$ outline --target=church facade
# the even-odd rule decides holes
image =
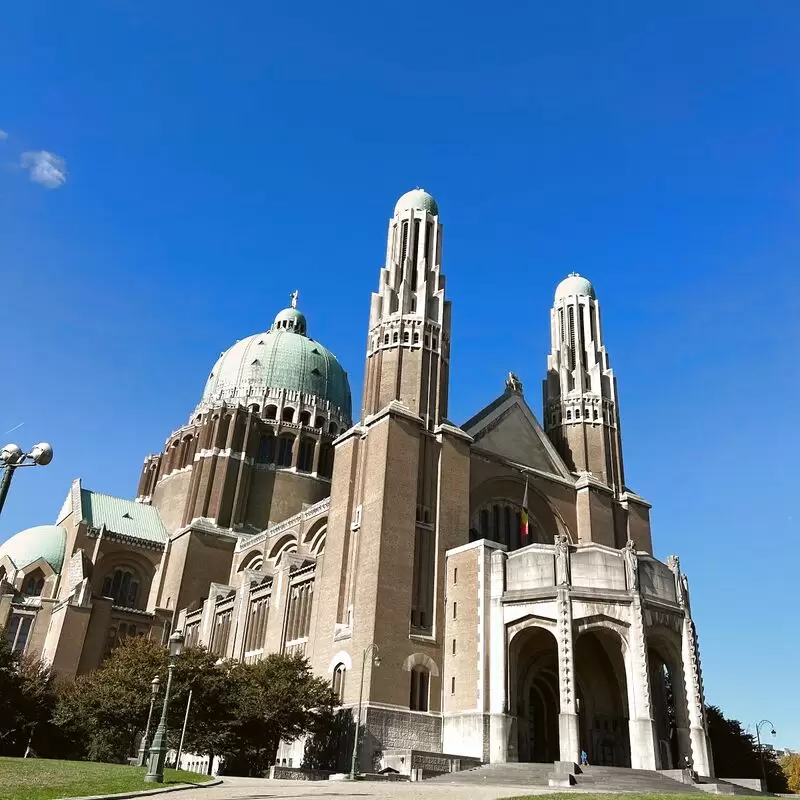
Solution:
[[[64,676],[94,669],[124,635],[166,636],[180,628],[188,645],[203,645],[221,657],[252,662],[271,652],[302,653],[318,674],[329,677],[344,707],[356,708],[362,694],[362,769],[409,764],[414,750],[485,761],[576,761],[585,749],[591,763],[663,770],[690,762],[698,773],[713,776],[698,646],[686,579],[675,556],[663,563],[653,556],[648,503],[625,483],[616,380],[603,342],[599,303],[589,280],[572,273],[558,285],[550,315],[551,345],[543,387],[542,420],[532,413],[515,374],[497,398],[460,427],[448,419],[451,313],[442,266],[442,227],[436,200],[419,188],[401,196],[389,221],[386,258],[370,303],[362,405],[354,425],[347,374],[330,351],[312,338],[294,297],[268,330],[242,339],[221,355],[208,377],[201,401],[160,452],[145,459],[135,502],[99,494],[74,483],[55,525],[25,530],[0,546],[0,618],[14,647],[43,655]],[[278,758],[299,767],[303,748],[289,742]]]

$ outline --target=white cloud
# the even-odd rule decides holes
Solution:
[[[29,171],[31,180],[51,189],[58,189],[67,181],[66,165],[65,160],[53,153],[42,150],[25,152],[21,155],[20,166]]]
[[[8,137],[8,133],[0,128],[0,141],[6,140]]]

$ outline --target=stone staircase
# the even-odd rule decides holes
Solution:
[[[699,787],[682,783],[653,771],[610,767],[587,766],[575,776],[577,789],[599,792],[633,792],[646,793],[653,792],[683,794],[699,794]],[[429,779],[425,782],[459,785],[513,786],[518,788],[531,787],[547,787],[555,766],[550,763],[505,763],[501,764],[486,764],[473,769],[442,775]]]
[[[588,766],[581,768],[582,772],[576,775],[576,783],[578,788],[601,792],[640,792],[644,793],[655,792],[668,793],[699,794],[698,787],[678,781],[654,771],[612,767]]]

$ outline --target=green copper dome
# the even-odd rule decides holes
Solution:
[[[351,394],[347,374],[333,354],[321,344],[306,336],[306,317],[292,306],[279,312],[269,331],[252,335],[239,341],[221,355],[212,369],[203,394],[202,403],[211,403],[218,400],[238,402],[246,405],[258,399],[272,389],[284,389],[298,391],[328,401],[341,412],[349,424],[351,420]]]
[[[395,207],[394,214],[397,215],[405,211],[410,209],[428,212],[434,216],[439,214],[438,206],[434,198],[423,189],[417,188],[403,194],[397,202]]]
[[[66,540],[66,531],[63,527],[55,525],[42,525],[26,529],[16,534],[0,545],[0,558],[7,554],[17,569],[21,569],[41,558],[48,562],[56,573],[60,573],[64,561]]]
[[[555,301],[574,295],[587,296],[595,299],[595,293],[591,282],[577,273],[570,273],[567,277],[558,284],[555,293]]]

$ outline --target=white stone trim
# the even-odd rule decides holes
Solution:
[[[331,659],[327,671],[327,675],[332,675],[335,668],[339,663],[344,664],[346,671],[352,671],[352,660],[350,654],[344,650],[339,650]]]
[[[430,674],[435,677],[439,677],[440,673],[435,661],[428,655],[421,653],[414,653],[406,658],[403,663],[403,670],[409,672],[416,666],[424,666]]]

